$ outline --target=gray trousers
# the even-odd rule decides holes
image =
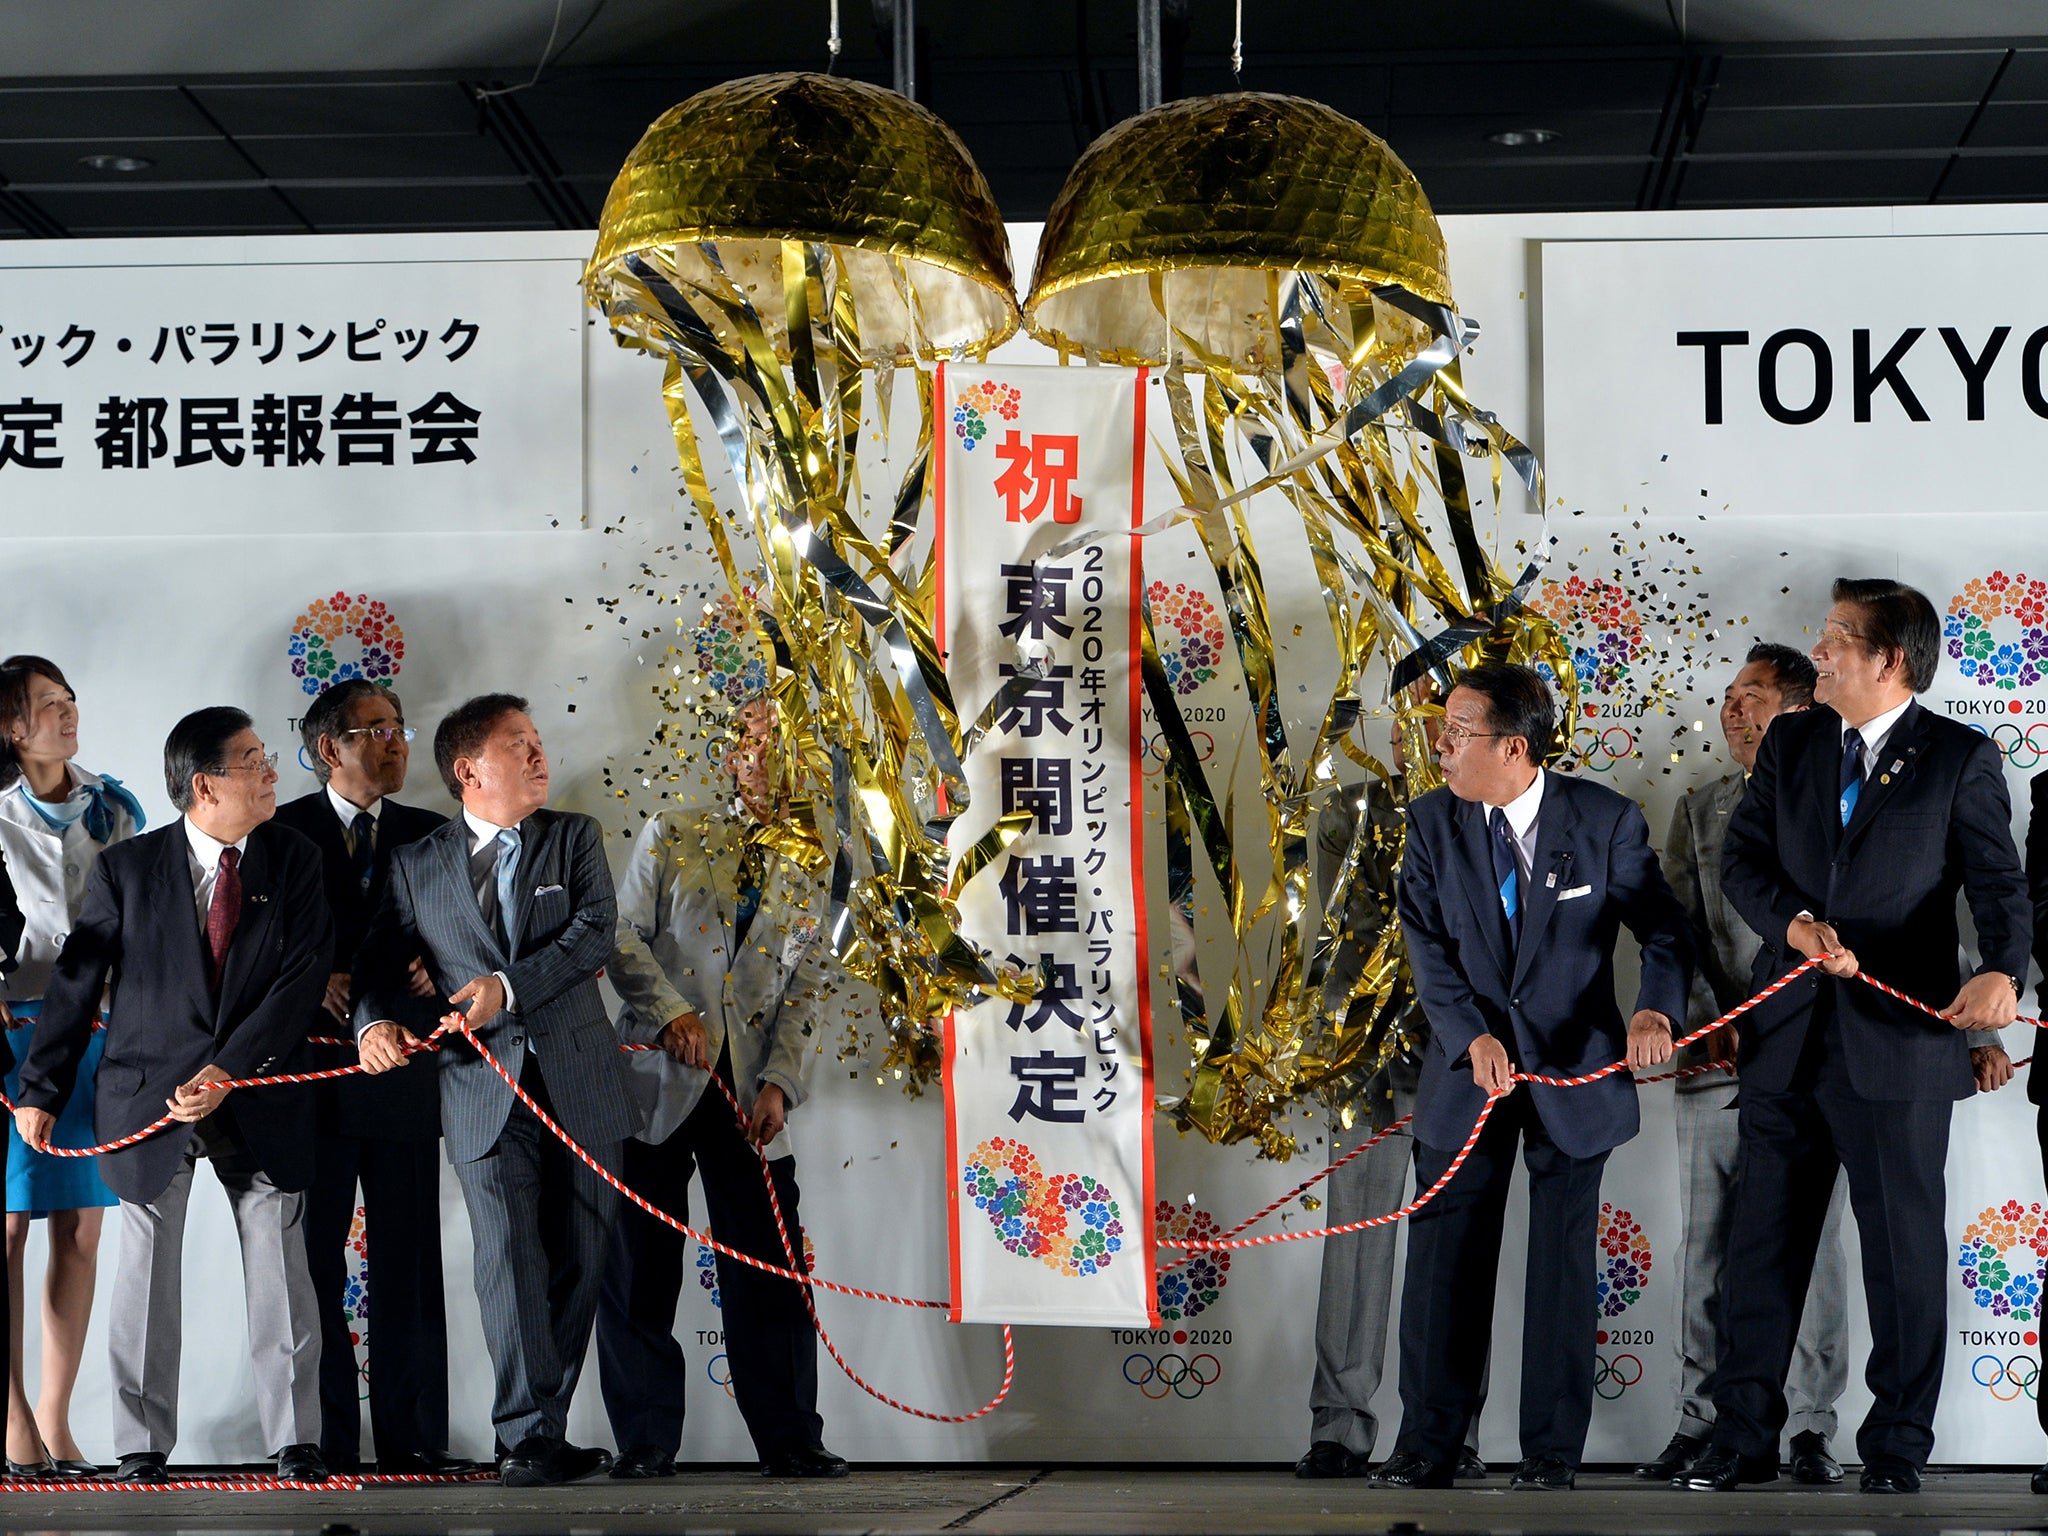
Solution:
[[[619,1195],[571,1154],[523,1104],[515,1103],[495,1146],[480,1159],[454,1164],[472,1226],[475,1247],[474,1283],[493,1372],[493,1421],[499,1447],[510,1451],[531,1436],[565,1440],[568,1411],[591,1337]],[[542,1074],[529,1054],[519,1082],[552,1115],[553,1111]],[[606,1168],[621,1167],[621,1143],[602,1143],[586,1148]]]
[[[1719,1299],[1724,1273],[1738,1155],[1737,1081],[1723,1073],[1681,1081],[1675,1099],[1683,1239],[1677,1336],[1679,1432],[1694,1436],[1710,1436],[1715,1422],[1715,1407],[1705,1388],[1719,1357]],[[1822,1232],[1785,1389],[1788,1407],[1787,1436],[1814,1431],[1831,1440],[1837,1429],[1836,1405],[1848,1382],[1846,1294],[1847,1268],[1842,1239],[1848,1180],[1838,1179]]]
[[[1315,1367],[1310,1396],[1313,1441],[1336,1441],[1358,1456],[1373,1456],[1379,1422],[1371,1405],[1382,1380],[1394,1279],[1397,1225],[1389,1224],[1324,1240],[1315,1336]],[[1328,1225],[1344,1225],[1394,1210],[1406,1196],[1415,1145],[1404,1127],[1332,1174],[1326,1181],[1324,1216]],[[1396,1118],[1412,1112],[1417,1073],[1395,1067],[1394,1110]],[[1371,1135],[1362,1125],[1341,1146],[1333,1135],[1331,1146],[1333,1160]],[[1482,1382],[1480,1402],[1466,1431],[1465,1444],[1476,1452],[1478,1425],[1486,1391]]]
[[[305,1195],[280,1190],[240,1151],[220,1139],[210,1160],[230,1202],[241,1249],[251,1356],[261,1426],[269,1452],[320,1440],[319,1366],[322,1328],[307,1265],[302,1220]],[[109,1317],[114,1449],[118,1456],[147,1451],[169,1454],[176,1444],[182,1325],[182,1248],[190,1190],[199,1149],[196,1136],[169,1187],[151,1204],[120,1203],[121,1246]]]

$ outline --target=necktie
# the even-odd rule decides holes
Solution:
[[[1490,812],[1491,848],[1493,870],[1508,928],[1511,948],[1518,947],[1521,928],[1519,897],[1519,873],[1514,841],[1503,810],[1496,808]]]
[[[740,883],[734,927],[734,939],[735,949],[744,944],[752,923],[758,911],[762,892],[762,874],[758,852],[751,844],[742,853],[740,867]]]
[[[1850,820],[1861,791],[1863,780],[1861,765],[1863,743],[1859,732],[1853,727],[1846,730],[1843,737],[1839,803],[1841,823],[1845,828]]]
[[[362,894],[367,895],[373,878],[374,858],[375,819],[366,811],[358,811],[350,825],[351,845],[350,868]]]
[[[496,893],[501,930],[505,938],[508,958],[515,958],[517,937],[515,929],[515,881],[521,846],[521,835],[517,829],[507,828],[497,834],[498,850],[496,868]]]
[[[206,931],[211,961],[210,978],[214,992],[218,994],[226,959],[242,906],[242,885],[238,871],[240,850],[228,846],[221,854],[206,920]]]

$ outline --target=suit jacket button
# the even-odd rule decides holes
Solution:
[[[512,1040],[512,1045],[516,1047],[523,1045],[524,1039],[523,1035],[515,1035]]]

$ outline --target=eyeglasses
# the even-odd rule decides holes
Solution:
[[[1461,725],[1450,724],[1443,727],[1438,734],[1438,746],[1448,744],[1455,750],[1461,750],[1472,740],[1498,738],[1508,733],[1474,731]]]
[[[409,743],[415,739],[417,733],[415,728],[405,726],[389,727],[373,727],[350,728],[338,733],[343,736],[366,735],[379,742],[387,745],[400,738]]]
[[[280,759],[280,754],[274,751],[263,755],[258,761],[243,763],[205,771],[211,776],[225,776],[238,772],[254,772],[258,773],[275,772]]]

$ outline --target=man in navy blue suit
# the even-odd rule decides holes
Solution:
[[[1512,1480],[1515,1488],[1572,1488],[1590,1419],[1597,1320],[1594,1265],[1601,1176],[1609,1152],[1639,1130],[1635,1085],[1621,1073],[1575,1088],[1515,1085],[1514,1072],[1578,1077],[1621,1059],[1638,1071],[1669,1059],[1689,989],[1693,946],[1685,914],[1663,877],[1640,809],[1620,793],[1543,769],[1555,735],[1554,706],[1542,678],[1530,668],[1490,662],[1464,673],[1448,697],[1437,747],[1446,785],[1410,804],[1399,907],[1413,980],[1431,1026],[1413,1120],[1417,1189],[1427,1189],[1447,1170],[1490,1096],[1502,1096],[1463,1169],[1411,1222],[1400,1328],[1403,1420],[1394,1455],[1372,1475],[1375,1487],[1449,1487],[1486,1364],[1504,1215],[1518,1141],[1529,1173],[1530,1207],[1521,1376],[1521,1460]],[[1614,945],[1624,923],[1642,948],[1637,1010],[1625,1026],[1615,1002]]]
[[[1998,748],[1982,735],[1916,703],[1933,681],[1941,652],[1942,619],[1924,594],[1887,578],[1838,580],[1813,656],[1816,709],[1775,723],[1759,751],[1749,789],[1730,819],[1722,854],[1722,891],[1762,942],[1749,979],[1757,991],[1813,958],[1822,962],[1745,1016],[1740,1041],[1739,1165],[1722,1302],[1712,1445],[1684,1476],[1685,1487],[1713,1492],[1776,1479],[1787,1406],[1783,1389],[1825,1212],[1843,1174],[1858,1229],[1872,1340],[1866,1379],[1873,1401],[1857,1433],[1862,1493],[1915,1494],[1933,1446],[1955,1253],[1946,1232],[1945,1168],[1954,1103],[2009,1082],[2014,1069],[1994,1031],[2014,1021],[2029,956],[2031,913]],[[1958,894],[1969,903],[1981,962],[1966,979],[1959,965]],[[1921,1007],[1854,981],[1862,962]]]

